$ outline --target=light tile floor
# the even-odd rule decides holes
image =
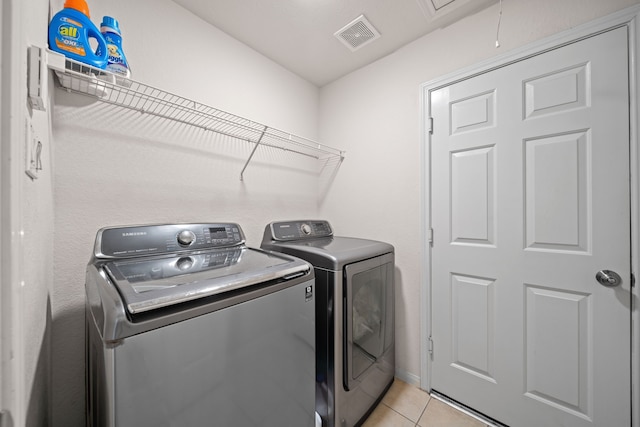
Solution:
[[[378,406],[364,423],[362,427],[487,427],[485,424],[431,397],[428,393],[395,378],[394,383]]]

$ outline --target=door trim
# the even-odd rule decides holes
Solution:
[[[431,111],[431,94],[438,89],[546,52],[621,26],[628,26],[629,34],[630,152],[631,262],[632,274],[637,277],[640,273],[640,178],[640,144],[639,125],[640,76],[637,62],[640,57],[640,35],[638,31],[638,23],[640,19],[640,5],[636,5],[599,19],[543,39],[506,53],[427,82],[420,85],[421,182],[423,186],[421,190],[421,259],[423,259],[421,275],[420,326],[421,333],[420,348],[420,387],[425,390],[431,390],[431,363],[429,359],[429,338],[431,334],[431,282],[430,278],[431,264],[431,246],[429,242],[431,222],[431,190],[430,151],[431,139],[429,131]],[[640,427],[640,374],[640,357],[632,357],[632,427]],[[632,355],[640,355],[640,315],[637,304],[640,297],[640,285],[636,285],[632,290]]]

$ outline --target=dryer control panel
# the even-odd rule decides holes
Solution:
[[[266,232],[270,233],[269,239],[280,241],[301,240],[310,238],[331,237],[333,234],[331,227],[328,221],[320,220],[300,220],[296,221],[274,222],[268,225]]]
[[[98,258],[126,258],[146,255],[220,248],[241,245],[246,241],[239,225],[234,223],[201,223],[199,224],[166,224],[103,228],[98,233],[94,254]]]

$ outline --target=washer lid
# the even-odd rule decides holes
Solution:
[[[268,250],[275,251],[298,257],[305,260],[314,266],[331,270],[341,270],[345,265],[371,258],[384,254],[394,252],[394,247],[390,244],[378,241],[356,238],[334,236],[330,237],[312,238],[294,241],[263,241],[261,247]]]
[[[307,274],[310,270],[309,265],[303,261],[280,254],[240,246],[226,249],[218,249],[181,254],[152,257],[131,258],[104,262],[102,265],[117,288],[128,311],[135,314],[201,298],[211,296],[278,279],[287,280]]]

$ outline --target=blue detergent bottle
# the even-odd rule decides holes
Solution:
[[[106,42],[106,46],[108,53],[106,70],[111,72],[122,78],[128,79],[131,75],[130,68],[126,59],[122,46],[122,39],[118,21],[110,16],[104,16],[100,28],[100,30]],[[101,53],[100,49],[98,49],[97,54]],[[121,80],[116,77],[117,81]]]
[[[97,68],[104,69],[107,65],[107,55],[106,42],[97,27],[91,22],[88,5],[85,0],[65,0],[64,8],[53,17],[49,25],[49,46],[51,50],[64,54],[68,58],[84,63]],[[96,39],[99,53],[94,52],[90,44],[90,39]]]

